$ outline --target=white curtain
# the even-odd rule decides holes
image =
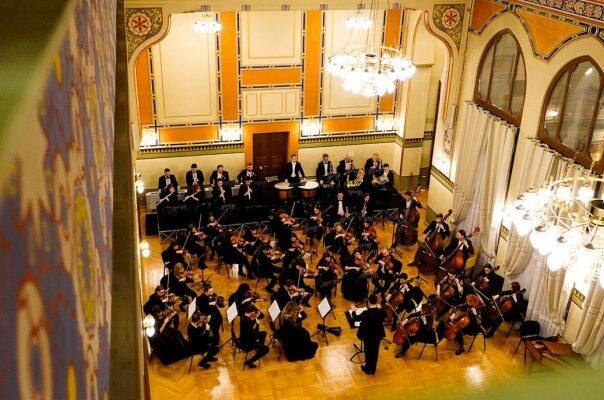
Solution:
[[[590,286],[584,301],[579,325],[578,334],[573,345],[574,350],[586,356],[593,366],[604,365],[604,350],[603,346],[604,330],[604,324],[602,323],[604,318],[604,290],[598,282],[591,282]]]
[[[486,254],[494,256],[504,209],[508,184],[510,167],[516,139],[517,128],[509,124],[473,103],[466,103],[466,120],[463,147],[468,140],[480,146],[467,151],[463,148],[458,153],[456,183],[454,189],[454,216],[459,226],[469,231],[476,226],[481,227],[480,240],[475,242],[475,247],[480,245]],[[472,150],[472,154],[467,153]]]

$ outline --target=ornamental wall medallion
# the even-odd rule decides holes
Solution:
[[[139,45],[158,33],[161,29],[163,22],[162,8],[127,8],[125,15],[126,41],[127,39],[128,60]]]
[[[460,48],[463,24],[463,19],[465,8],[465,4],[435,4],[433,11],[433,21],[436,27],[447,34],[452,38],[458,49]]]

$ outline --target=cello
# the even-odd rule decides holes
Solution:
[[[427,236],[424,242],[419,246],[414,258],[414,264],[417,266],[418,270],[423,269],[430,272],[434,272],[436,269],[436,264],[438,261],[438,253],[444,249],[444,237],[441,235],[436,228],[431,234]],[[453,209],[449,209],[442,219],[442,223],[445,223],[452,213]]]
[[[439,269],[442,271],[447,271],[452,268],[458,272],[462,272],[465,266],[465,263],[463,251],[461,248],[463,243],[464,242],[460,241],[456,248],[449,254],[445,256],[440,264]],[[468,240],[475,235],[480,232],[480,227],[475,227],[469,235],[467,235],[465,239]]]
[[[426,309],[422,311],[420,315],[410,318],[406,321],[399,323],[393,335],[393,343],[399,345],[403,345],[404,342],[408,340],[409,337],[414,335],[418,333],[421,328],[423,323],[422,318],[425,316],[430,315],[433,320],[434,311],[429,305],[425,305]],[[428,324],[431,325],[432,321],[428,322]]]

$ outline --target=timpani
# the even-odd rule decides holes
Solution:
[[[313,199],[316,195],[317,189],[319,186],[318,182],[311,180],[307,180],[304,185],[300,185],[298,188],[300,191],[300,196],[305,199]]]
[[[278,199],[284,201],[293,198],[293,194],[292,187],[289,183],[284,181],[285,182],[279,182],[274,185],[274,187],[277,192]]]

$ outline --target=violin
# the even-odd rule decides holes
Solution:
[[[210,304],[213,303],[215,303],[216,307],[220,308],[224,308],[225,306],[225,299],[223,296],[219,296],[216,294],[215,294],[208,295],[208,296]]]
[[[370,227],[364,229],[362,236],[366,237],[369,241],[376,241],[377,237],[377,233],[374,228],[370,226]]]
[[[267,299],[262,297],[258,292],[252,289],[249,289],[245,294],[245,298],[246,298],[251,300],[251,302],[262,301],[267,301]]]

